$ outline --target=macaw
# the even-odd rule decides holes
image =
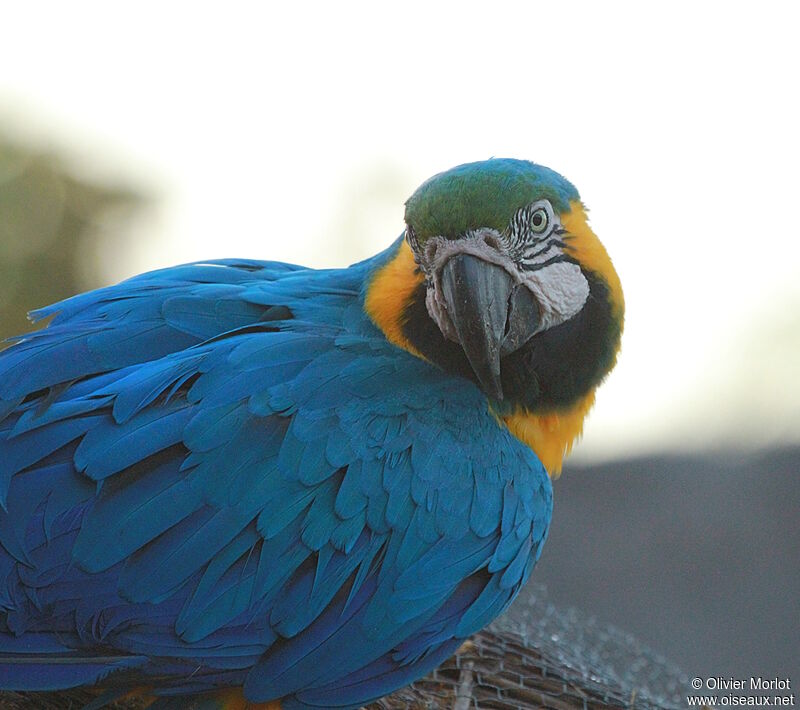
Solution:
[[[580,431],[598,385],[615,364],[623,323],[623,293],[608,254],[590,228],[576,188],[551,169],[521,160],[493,159],[455,167],[424,182],[406,203],[404,232],[387,250],[348,268],[316,270],[283,263],[233,259],[195,263],[150,272],[36,311],[33,319],[51,319],[47,327],[18,339],[0,357],[0,688],[35,691],[91,686],[99,692],[95,706],[134,691],[150,696],[153,708],[204,707],[356,708],[426,674],[508,606],[528,578],[545,542],[552,509],[551,481]]]

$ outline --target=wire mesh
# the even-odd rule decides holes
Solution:
[[[507,614],[464,644],[456,655],[427,677],[369,706],[369,710],[398,710],[405,707],[414,710],[512,710],[524,708],[587,709],[616,707],[633,708],[681,708],[681,693],[687,686],[688,678],[677,666],[643,645],[630,635],[605,625],[575,610],[561,611],[547,601],[545,590],[540,586],[529,584]]]

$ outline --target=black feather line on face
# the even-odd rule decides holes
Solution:
[[[547,241],[543,247],[532,253],[525,255],[524,259],[531,259],[541,255],[545,253],[550,250],[554,246],[565,247],[566,245],[561,241],[553,237]]]
[[[529,272],[535,272],[556,263],[565,262],[577,263],[574,259],[562,253],[548,259],[542,262],[533,264],[527,264],[523,262],[519,262],[519,268],[524,271]]]

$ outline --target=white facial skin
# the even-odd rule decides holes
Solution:
[[[427,310],[446,338],[458,342],[454,327],[450,319],[442,290],[440,277],[444,264],[456,254],[469,254],[503,268],[512,278],[515,284],[522,284],[530,290],[539,305],[539,323],[533,335],[563,323],[578,313],[583,307],[589,295],[589,285],[578,264],[559,259],[568,254],[569,248],[562,238],[564,231],[548,200],[540,200],[518,211],[506,231],[502,233],[490,228],[482,228],[470,232],[461,239],[449,239],[440,236],[429,238],[422,249],[410,238],[417,261],[429,280],[426,302]]]

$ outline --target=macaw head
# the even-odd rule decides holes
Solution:
[[[581,422],[593,401],[595,388],[615,364],[622,329],[624,305],[620,281],[604,248],[590,228],[577,191],[565,178],[550,169],[523,160],[495,159],[458,166],[433,177],[421,185],[406,203],[405,245],[383,277],[395,271],[406,286],[395,290],[394,334],[384,329],[395,342],[449,371],[471,379],[486,393],[494,412],[505,417],[551,417],[543,426],[553,428],[552,417],[564,418],[573,413]],[[561,455],[580,430],[580,423],[572,426]]]

